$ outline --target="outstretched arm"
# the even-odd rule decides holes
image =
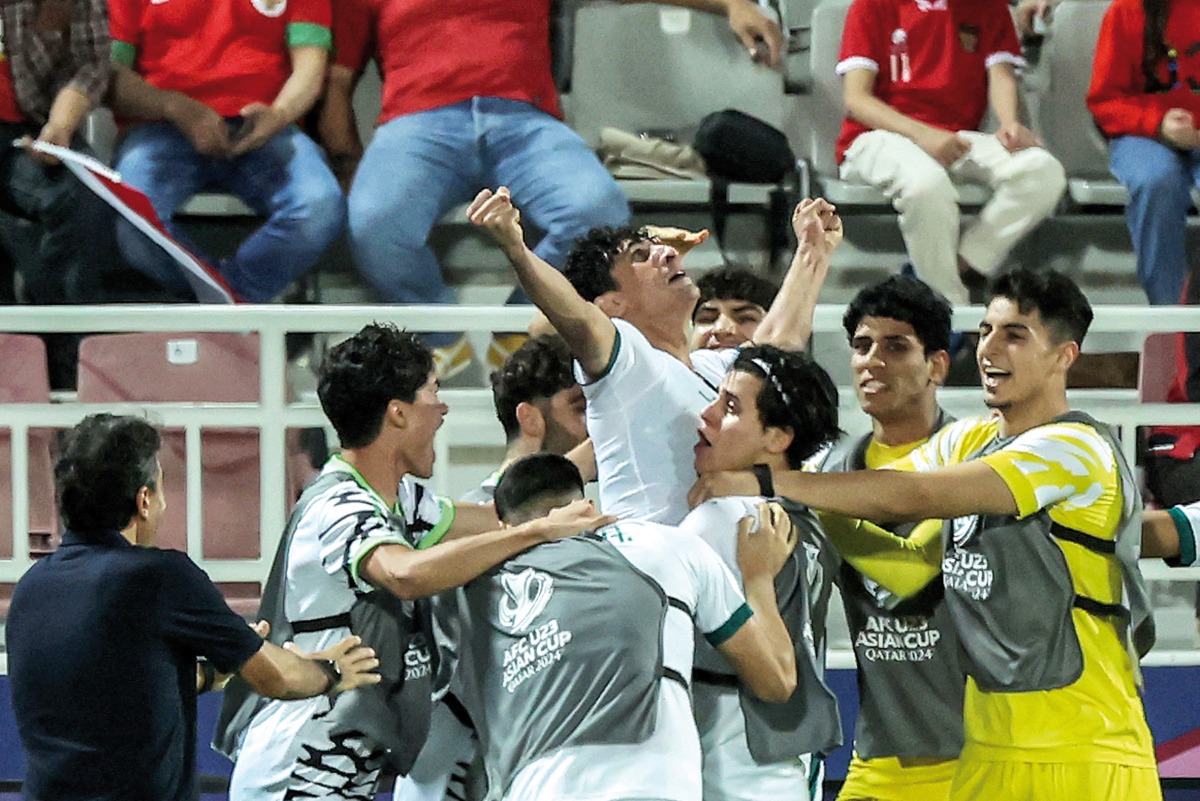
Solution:
[[[381,679],[376,670],[379,664],[374,651],[362,645],[359,637],[351,636],[323,651],[306,655],[266,642],[238,671],[256,692],[267,697],[291,700],[306,698],[328,693],[336,694],[365,685],[378,683]],[[327,669],[321,662],[333,663],[334,670]]]
[[[566,342],[574,357],[588,375],[601,375],[609,363],[616,340],[616,330],[611,320],[595,305],[583,299],[563,275],[531,251],[525,244],[519,211],[514,207],[508,188],[500,187],[494,192],[485,188],[478,194],[467,209],[467,217],[474,224],[487,230],[499,245],[512,265],[522,287]]]
[[[753,340],[759,344],[770,344],[789,350],[805,350],[812,331],[813,317],[820,291],[827,277],[832,254],[843,239],[843,226],[834,206],[822,198],[811,199],[805,198],[796,207],[792,216],[792,224],[797,240],[797,247],[779,292],[756,332]]]

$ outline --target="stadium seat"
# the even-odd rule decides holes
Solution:
[[[55,434],[54,429],[30,429],[28,438],[29,514],[26,526],[30,540],[30,552],[35,555],[51,551],[58,545],[59,529],[54,496],[52,457]],[[0,373],[0,404],[47,403],[50,397],[46,350],[43,341],[35,335],[0,334],[0,363],[5,367]],[[0,430],[0,559],[13,557],[12,456],[11,430]]]
[[[1143,403],[1168,403],[1168,390],[1176,378],[1176,353],[1181,344],[1182,335],[1175,333],[1155,333],[1147,336],[1144,342],[1139,362],[1138,385],[1139,400]]]
[[[259,402],[259,345],[257,335],[228,333],[133,333],[91,336],[83,340],[80,347],[78,397],[81,402],[140,402],[255,403]],[[203,554],[206,559],[256,558],[259,554],[259,436],[257,430],[207,428],[202,432]],[[186,550],[186,450],[183,430],[166,430],[160,458],[163,465],[168,507],[158,541],[162,546]],[[288,456],[289,499],[294,499],[307,475],[297,467],[302,461]],[[299,453],[295,432],[289,432],[289,454]]]

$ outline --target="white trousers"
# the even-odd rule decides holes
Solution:
[[[994,135],[971,131],[958,132],[971,146],[967,153],[947,169],[907,138],[891,131],[874,130],[859,135],[846,152],[840,173],[844,180],[872,185],[890,198],[899,216],[899,224],[909,257],[918,275],[955,304],[967,304],[967,292],[958,275],[958,256],[984,275],[992,273],[1025,234],[1052,213],[1067,184],[1062,166],[1051,154],[1039,146],[1009,153]],[[961,235],[957,185],[973,183],[989,187],[993,193],[974,221]]]

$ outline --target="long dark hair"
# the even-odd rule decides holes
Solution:
[[[1166,91],[1172,88],[1174,76],[1169,76],[1166,83],[1159,78],[1157,66],[1169,58],[1169,49],[1166,39],[1166,29],[1169,11],[1170,0],[1142,0],[1144,19],[1142,68],[1147,93],[1157,93]]]

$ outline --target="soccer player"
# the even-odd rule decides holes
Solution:
[[[845,557],[897,595],[914,594],[942,569],[947,604],[970,665],[964,708],[965,745],[952,783],[950,799],[1161,799],[1152,741],[1137,688],[1134,649],[1143,654],[1153,640],[1144,618],[1144,586],[1136,569],[1135,511],[1141,511],[1137,485],[1105,426],[1069,408],[1065,379],[1093,316],[1087,300],[1070,278],[1046,269],[1011,271],[992,282],[976,353],[986,402],[995,414],[951,424],[889,469],[836,474],[774,473],[780,493],[820,509],[876,521],[947,520],[945,527],[922,524],[908,539],[827,528]],[[756,483],[752,474],[701,475],[691,497],[744,492]],[[870,570],[880,553],[894,563]],[[1122,588],[1134,609],[1122,606]]]
[[[780,703],[792,694],[797,678],[792,644],[776,606],[775,577],[793,549],[794,534],[782,508],[764,505],[754,531],[751,516],[733,524],[746,591],[744,597],[720,558],[705,543],[676,528],[643,521],[626,521],[519,555],[464,588],[462,653],[454,689],[469,710],[484,746],[491,798],[550,799],[701,801],[701,756],[689,695],[696,630],[732,664],[751,692]],[[561,456],[540,453],[515,462],[503,475],[496,491],[497,510],[506,525],[518,525],[582,498],[583,486],[576,466]]]
[[[956,761],[963,744],[962,708],[965,679],[958,641],[943,600],[944,592],[940,575],[909,599],[900,599],[843,561],[839,583],[857,663],[860,705],[856,723],[854,754],[838,801],[944,801],[948,796]],[[853,383],[860,406],[872,420],[871,433],[842,440],[822,461],[821,470],[839,471],[882,468],[914,451],[952,420],[937,404],[937,390],[948,375],[952,309],[947,299],[916,278],[894,275],[855,294],[842,320],[850,345]],[[908,534],[912,526],[902,524],[891,528],[895,533]]]
[[[675,524],[687,514],[685,491],[693,479],[689,448],[701,409],[716,397],[716,388],[736,353],[690,350],[688,325],[699,294],[673,249],[630,229],[596,229],[577,243],[560,274],[525,246],[519,215],[506,188],[495,191],[481,190],[467,211],[470,221],[487,229],[505,252],[526,292],[566,341],[577,363],[577,374],[588,401],[587,424],[595,450],[602,508],[620,518],[640,518]],[[759,341],[797,349],[804,347],[817,295],[834,248],[841,241],[841,223],[832,206],[821,199],[801,201],[792,217],[800,243],[780,294],[758,330]]]
[[[783,705],[761,704],[743,692],[730,666],[710,648],[698,645],[693,700],[704,756],[704,797],[706,801],[769,801],[820,797],[821,758],[843,742],[836,697],[824,682],[827,606],[840,561],[811,510],[782,498],[797,533],[798,545],[775,583],[781,616],[786,620],[795,651],[798,688]],[[806,353],[785,351],[769,346],[744,347],[723,381],[717,399],[703,411],[694,463],[697,472],[754,468],[760,470],[797,468],[837,436],[837,391],[831,379]],[[735,525],[760,498],[717,498],[695,508],[679,526],[710,544],[737,576]],[[769,498],[774,489],[763,486],[758,493]]]
[[[778,292],[778,286],[768,279],[742,268],[727,268],[706,273],[696,281],[700,296],[692,316],[693,327],[691,345],[693,350],[732,348],[754,340],[756,332]]]
[[[228,690],[216,744],[235,759],[230,796],[237,799],[360,798],[373,795],[384,765],[406,772],[423,740],[430,709],[430,665],[427,596],[464,583],[508,557],[535,544],[567,536],[609,522],[584,503],[557,510],[551,518],[458,539],[450,524],[462,522],[438,501],[422,503],[423,493],[413,479],[430,477],[434,460],[433,438],[448,409],[440,400],[431,351],[416,336],[389,325],[371,324],[330,351],[320,370],[318,393],[322,408],[337,432],[342,449],[306,489],[290,519],[264,593],[263,608],[275,638],[292,637],[299,648],[313,651],[359,627],[372,629],[384,679],[377,694],[361,693],[334,706],[324,697],[296,704],[263,703]]]

